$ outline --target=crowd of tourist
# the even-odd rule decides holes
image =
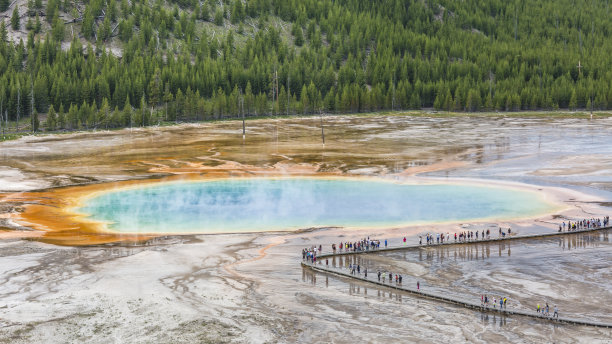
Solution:
[[[485,308],[489,308],[502,310],[506,310],[508,301],[508,297],[500,297],[499,300],[494,297],[492,301],[488,295],[484,294],[481,297],[481,306]],[[544,317],[551,317],[550,309],[548,303],[545,303],[545,306],[542,306],[538,303],[536,307],[536,313]],[[557,305],[554,305],[552,317],[558,319],[559,315],[558,313],[558,309]]]
[[[550,317],[550,311],[548,303],[545,303],[545,307],[543,307],[538,303],[536,307],[536,312],[540,315],[546,317]],[[555,318],[555,316],[558,320],[558,310],[557,305],[554,305],[554,307],[552,317]]]
[[[572,231],[592,229],[606,227],[610,226],[609,216],[605,216],[604,218],[599,218],[584,219],[572,222],[573,221],[564,222],[559,225],[559,232],[566,231]]]
[[[387,283],[386,280],[387,276],[388,278],[388,283],[392,284],[394,280],[396,284],[400,285],[402,284],[403,276],[400,274],[394,274],[390,272],[380,271],[380,269],[377,273],[378,281],[383,283]]]
[[[479,240],[487,240],[491,239],[491,233],[490,229],[482,230],[482,232],[476,231],[465,231],[457,233],[454,233],[454,242],[471,242]],[[452,239],[453,239],[453,235],[441,233],[431,234],[427,233],[425,236],[425,245],[442,244]],[[504,238],[512,233],[511,228],[503,229],[499,226],[499,238]],[[419,245],[423,245],[423,237],[419,235]]]
[[[447,243],[452,240],[456,243],[474,242],[480,240],[487,240],[491,239],[491,231],[489,229],[480,231],[465,231],[453,234],[445,233],[425,234],[425,242],[423,242],[423,236],[419,236],[419,245],[430,245]],[[334,242],[331,246],[333,253],[342,252],[340,253],[367,251],[380,249],[381,241],[368,237],[357,241],[351,242],[340,242],[337,246]],[[602,218],[595,218],[564,222],[559,225],[559,232],[566,231],[574,231],[601,228],[610,226],[610,219],[608,215]],[[484,294],[481,297],[481,307],[488,308],[503,310],[507,309],[508,297],[492,298]],[[390,272],[378,270],[377,275],[378,282],[401,285],[404,277],[400,274],[394,274]],[[317,262],[317,255],[322,253],[322,245],[314,246],[302,249],[302,259],[314,264]],[[554,305],[552,316],[547,302],[544,307],[537,303],[536,312],[541,316],[546,317],[559,318],[557,305]],[[347,267],[352,275],[363,275],[364,278],[368,279],[368,269],[357,264],[349,264]],[[504,238],[512,233],[511,228],[503,229],[499,226],[498,233],[498,238]],[[388,248],[388,240],[384,239],[384,247]],[[416,282],[417,291],[420,291],[420,282]],[[405,236],[403,240],[404,245],[408,244]],[[324,263],[329,266],[329,261],[327,258]]]
[[[354,242],[341,242],[337,245],[334,243],[331,244],[331,248],[333,253],[340,252],[342,253],[367,251],[379,249],[381,244],[380,240],[371,239],[368,237]],[[322,245],[314,245],[307,248],[302,249],[302,259],[312,263],[315,263],[317,260],[317,256],[321,254],[323,249]],[[388,240],[384,240],[385,248],[388,244]]]
[[[394,274],[390,272],[378,270],[377,275],[378,281],[383,283],[387,283],[387,277],[388,279],[388,283],[392,284],[391,283],[395,282],[395,284],[400,285],[402,284],[403,276],[400,274]],[[359,264],[349,264],[347,268],[352,275],[361,275],[363,271],[363,275],[367,280],[368,274],[368,270],[364,266],[363,270]],[[419,288],[417,281],[417,289]]]
[[[380,240],[369,239],[371,238],[369,237],[353,242],[341,242],[337,245],[334,243],[331,244],[331,248],[333,253],[340,252],[357,252],[374,250],[380,248],[381,242]],[[317,261],[317,255],[321,254],[323,249],[322,245],[314,245],[307,248],[302,249],[302,259],[307,261],[313,263]],[[386,239],[384,242],[385,248],[389,242]]]
[[[486,240],[490,240],[492,234],[490,229],[479,231],[464,231],[452,234],[446,233],[436,233],[432,234],[428,233],[424,236],[419,236],[419,245],[426,245],[443,244],[452,240],[456,243],[462,243]],[[331,244],[332,253],[342,252],[340,253],[368,251],[380,249],[381,245],[381,240],[377,240],[367,237],[353,242],[349,241]],[[569,221],[559,224],[558,232],[567,231],[572,231],[601,228],[610,226],[610,219],[608,215],[602,218],[584,219],[575,221]],[[316,262],[317,254],[322,253],[322,245],[302,249],[302,259],[311,262]],[[512,229],[499,227],[498,230],[498,238],[504,238],[512,234]],[[388,240],[384,239],[384,247],[388,248]],[[407,238],[403,237],[403,244],[407,245]]]
[[[489,308],[498,309],[497,307],[499,304],[499,310],[506,309],[507,305],[508,298],[506,297],[500,297],[498,302],[498,299],[494,297],[492,301],[491,299],[488,295],[484,294],[485,295],[481,295],[481,305],[482,307]]]
[[[312,263],[315,263],[317,259],[317,252],[321,253],[322,249],[322,245],[317,246],[312,246],[308,248],[304,248],[302,251],[302,259]]]
[[[348,252],[365,251],[372,250],[380,248],[380,244],[381,244],[380,240],[374,240],[367,237],[355,242],[340,242],[338,246],[334,243],[332,245],[332,250],[334,253],[338,250],[341,252]],[[385,240],[385,248],[387,245],[387,240]]]

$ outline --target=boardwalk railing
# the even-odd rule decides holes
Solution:
[[[504,241],[527,239],[542,238],[593,232],[612,229],[612,225],[605,227],[601,227],[569,231],[531,234],[523,235],[518,235],[496,238],[456,241],[451,241],[448,239],[443,243],[439,243],[415,245],[410,245],[394,246],[356,250],[354,251],[351,249],[341,250],[337,249],[336,251],[316,254],[317,260],[324,258],[328,258],[338,256],[375,253],[423,248],[456,245],[467,245],[483,243],[492,243]]]
[[[588,320],[565,317],[556,317],[546,316],[541,313],[526,310],[516,309],[506,309],[494,308],[455,297],[446,296],[435,292],[419,290],[405,286],[400,283],[390,281],[387,283],[368,278],[360,274],[354,275],[341,270],[321,266],[321,258],[326,258],[344,255],[350,255],[412,249],[442,246],[447,245],[468,245],[472,244],[503,241],[508,240],[527,239],[592,232],[611,229],[612,227],[605,227],[595,228],[565,232],[559,232],[518,236],[503,238],[489,239],[460,242],[447,242],[438,244],[391,247],[369,250],[328,253],[318,255],[316,264],[306,261],[302,261],[302,266],[319,272],[332,274],[397,290],[412,294],[416,296],[457,305],[463,307],[480,311],[500,314],[505,315],[516,315],[554,322],[608,328],[612,328],[612,323],[606,323]]]
[[[572,324],[608,328],[612,328],[612,323],[605,323],[581,319],[577,319],[565,317],[558,317],[545,316],[541,313],[531,311],[516,309],[502,309],[482,306],[484,305],[457,298],[445,296],[434,292],[419,290],[405,286],[398,283],[389,283],[381,282],[358,275],[352,275],[343,271],[317,266],[310,263],[302,262],[302,266],[320,272],[332,274],[357,280],[409,293],[420,297],[462,306],[466,308],[478,310],[482,312],[487,312],[505,315],[517,315],[555,322]]]

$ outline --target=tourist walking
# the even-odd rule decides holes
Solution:
[[[420,284],[418,280],[417,283],[417,290],[420,290]]]
[[[553,317],[556,317],[557,319],[559,318],[558,314],[558,310],[557,305],[554,305],[554,312]]]

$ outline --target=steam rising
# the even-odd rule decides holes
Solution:
[[[107,193],[92,199],[78,211],[92,215],[92,219],[110,222],[109,228],[121,232],[154,232],[173,233],[196,232],[234,232],[280,230],[327,226],[365,227],[374,226],[389,226],[416,223],[474,219],[494,216],[507,218],[541,213],[549,210],[550,206],[530,193],[495,187],[441,184],[431,185],[408,185],[377,181],[297,178],[283,179],[260,179],[232,179],[216,181],[169,183]]]

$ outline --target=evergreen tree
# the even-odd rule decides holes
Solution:
[[[52,27],[51,34],[56,41],[60,42],[64,40],[64,21],[60,19],[58,13],[56,12],[55,14],[55,18],[53,18],[53,24],[50,26]]]
[[[40,33],[42,28],[42,24],[39,17],[38,12],[36,15],[36,20],[34,26],[34,32],[36,33]]]
[[[26,14],[29,18],[30,17],[34,16],[35,12],[35,4],[34,0],[27,0],[27,9]]]
[[[127,109],[125,108],[130,108],[131,110],[131,104],[129,95],[127,95],[125,100],[123,104],[123,110]]]
[[[220,26],[224,25],[223,24],[224,19],[223,12],[222,10],[218,10],[215,12],[214,21],[215,25]]]
[[[48,112],[46,121],[45,122],[45,126],[48,131],[51,131],[55,130],[57,123],[57,118],[53,105],[51,105]]]
[[[0,23],[0,46],[4,46],[2,45],[7,42],[8,38],[8,34],[4,20],[1,20]]]
[[[410,101],[410,107],[414,109],[421,109],[422,106],[421,99],[418,93],[417,92],[413,92]]]
[[[569,103],[569,109],[572,110],[576,110],[576,109],[578,105],[577,94],[575,90],[572,90],[571,97]]]
[[[299,25],[294,24],[292,30],[292,32],[294,36],[294,44],[299,47],[300,45],[301,47],[304,43],[304,39],[302,29]]]
[[[108,127],[108,124],[110,120],[110,106],[107,98],[103,98],[100,108],[98,112],[99,114],[98,119],[99,117],[99,125],[101,126]]]
[[[48,23],[52,23],[52,21],[55,17],[55,15],[58,10],[58,0],[48,0],[46,10],[46,20]]]
[[[0,12],[3,12],[7,10],[10,4],[10,0],[0,0]]]
[[[133,34],[132,29],[132,25],[129,21],[125,20],[122,20],[119,24],[119,35],[120,39],[124,42],[128,42],[131,39]]]
[[[145,98],[143,95],[141,98],[140,105],[138,110],[140,114],[139,124],[142,126],[148,125],[147,116],[147,108]]]
[[[79,125],[78,108],[75,104],[71,104],[67,115],[67,122],[69,129],[79,129]]]
[[[253,93],[252,92],[252,87],[250,81],[248,81],[246,86],[244,98],[244,104],[246,115],[251,115],[254,111],[254,106],[255,102]]]
[[[200,19],[205,21],[209,21],[210,19],[210,9],[207,3],[205,2],[204,2],[201,7],[200,10]]]
[[[462,111],[463,109],[461,103],[460,95],[456,93],[454,99],[453,107],[453,111]]]
[[[82,28],[82,32],[85,38],[89,39],[93,38],[94,34],[94,16],[91,10],[86,10],[84,15],[83,17]]]
[[[327,112],[334,112],[336,109],[335,95],[335,91],[333,89],[328,92],[324,98],[324,107]]]
[[[172,102],[174,98],[171,92],[170,93],[169,85],[167,82],[165,85],[165,89],[164,93],[163,100],[165,104],[165,120],[167,121],[174,117],[174,115],[172,111],[168,112],[168,104]]]
[[[493,102],[490,92],[485,99],[484,110],[487,111],[491,111],[494,109]]]
[[[106,16],[102,24],[99,28],[98,35],[98,39],[102,41],[106,41],[110,36],[111,32],[110,21],[110,16]]]
[[[26,27],[25,25],[26,30],[31,31],[33,31],[35,27],[35,25],[31,17],[29,17],[27,22],[26,23]]]
[[[132,118],[132,111],[131,106],[125,106],[122,112],[121,126],[128,127],[132,128],[133,123]]]
[[[31,120],[31,124],[32,132],[37,132],[39,128],[40,124],[39,117],[38,118],[38,113],[35,108],[34,111],[32,113]]]
[[[507,111],[513,111],[512,100],[512,96],[507,94],[505,102],[505,106],[504,110]]]
[[[244,19],[244,11],[242,3],[242,0],[235,0],[233,3],[231,14],[231,20],[232,24],[236,24],[240,21]]]
[[[109,126],[114,127],[118,127],[122,126],[121,115],[121,113],[118,107],[116,106],[112,112],[109,121]]]
[[[57,122],[57,129],[64,129],[66,126],[66,119],[63,105],[60,105],[60,108],[58,109]]]
[[[156,106],[161,102],[162,98],[162,83],[159,69],[157,69],[153,77],[149,83],[147,95],[149,96],[149,104]]]
[[[437,110],[441,110],[443,106],[443,96],[441,93],[437,93],[434,102],[434,109]]]
[[[479,111],[480,107],[480,95],[478,91],[473,89],[468,90],[468,94],[466,102],[466,110],[470,112]]]
[[[43,113],[47,111],[49,105],[48,100],[47,90],[48,90],[46,78],[44,77],[37,78],[33,85],[34,97],[35,106],[38,111]]]
[[[19,30],[20,28],[20,20],[18,8],[20,7],[17,5],[16,5],[13,11],[11,19],[11,26],[13,30]]]
[[[308,89],[306,85],[304,84],[301,90],[300,96],[302,100],[302,112],[306,114],[311,112],[311,106],[310,108],[311,103],[310,99],[308,95]],[[347,99],[348,97],[348,90],[347,92]]]
[[[444,110],[448,111],[452,111],[454,105],[452,96],[449,88],[446,89],[446,94],[444,104]]]
[[[587,111],[592,110],[592,105],[593,105],[590,98],[587,101],[586,107],[585,108]]]
[[[93,127],[92,122],[90,116],[91,112],[86,100],[82,100],[84,101],[78,109],[78,118],[80,125],[86,128],[87,129],[91,127]]]
[[[107,7],[108,17],[110,18],[110,22],[116,22],[117,18],[117,11],[116,0],[109,0],[108,3]]]

